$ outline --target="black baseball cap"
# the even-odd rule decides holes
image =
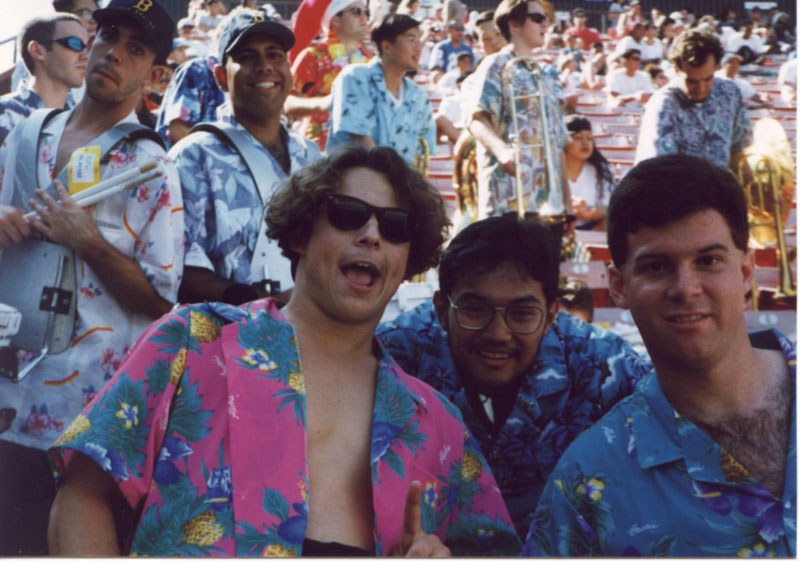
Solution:
[[[111,0],[105,8],[95,10],[92,16],[100,28],[106,23],[121,20],[132,20],[140,25],[148,35],[152,42],[153,47],[156,53],[155,64],[164,64],[172,48],[172,40],[175,33],[175,24],[170,16],[157,0]]]
[[[243,9],[231,13],[222,23],[218,41],[219,53],[218,63],[224,64],[226,55],[230,53],[244,37],[253,33],[262,32],[274,38],[287,53],[295,45],[295,37],[292,31],[286,26],[259,10]]]
[[[581,16],[585,16],[585,10],[582,8],[578,7],[578,8],[573,9],[572,14],[573,17]]]

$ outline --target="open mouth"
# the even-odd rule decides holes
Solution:
[[[255,87],[262,89],[270,89],[274,87],[277,87],[277,82],[273,81],[263,81],[265,82],[260,82],[256,84],[255,83]]]
[[[695,322],[701,320],[704,316],[701,314],[691,314],[693,315],[688,315],[670,318],[670,321],[676,323],[688,323]]]
[[[367,288],[372,287],[380,275],[376,267],[368,263],[362,262],[358,262],[346,265],[341,268],[341,269],[346,278],[353,284],[357,286]]]

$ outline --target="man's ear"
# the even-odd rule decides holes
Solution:
[[[167,68],[162,65],[153,65],[149,73],[144,85],[147,87],[151,87],[159,83],[161,79],[165,76],[167,72]]]
[[[219,87],[224,93],[228,93],[228,87],[227,74],[226,67],[221,64],[217,64],[214,68],[214,75],[216,82]]]
[[[754,249],[750,248],[745,253],[743,257],[742,267],[741,268],[743,276],[743,284],[744,294],[746,295],[748,291],[753,288],[752,281],[753,283],[755,268],[755,253]],[[757,295],[753,293],[753,298],[757,298]]]
[[[42,44],[34,40],[30,40],[27,46],[27,50],[28,52],[34,60],[34,61],[43,62],[44,58],[44,54],[45,48]]]
[[[610,295],[617,306],[624,309],[628,308],[627,300],[625,296],[623,273],[614,265],[612,264],[608,266],[608,282]]]
[[[557,297],[548,308],[545,320],[545,324],[543,332],[546,333],[551,326],[554,322],[557,316],[560,306],[560,302]]]
[[[442,327],[445,331],[449,331],[449,304],[447,296],[440,291],[437,290],[433,296],[433,303],[437,316]]]

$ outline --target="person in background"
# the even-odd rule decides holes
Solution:
[[[748,81],[738,76],[739,69],[743,60],[742,56],[736,53],[729,52],[724,55],[721,62],[721,68],[714,73],[717,78],[728,79],[736,83],[741,93],[745,105],[748,109],[769,106],[769,101],[768,94],[763,95],[767,98],[762,97]]]
[[[450,143],[456,144],[466,126],[464,122],[464,113],[463,109],[465,102],[464,89],[472,72],[468,71],[463,73],[458,77],[456,87],[454,91],[442,98],[436,113],[435,118],[438,136],[445,135]]]
[[[571,137],[565,148],[566,171],[571,193],[573,209],[578,219],[576,228],[586,230],[605,230],[605,220],[609,198],[614,188],[614,177],[610,164],[594,144],[590,120],[578,115],[570,115],[566,120],[566,125]]]
[[[89,36],[78,17],[67,13],[58,13],[54,15],[34,18],[24,24],[17,38],[17,48],[30,75],[28,80],[21,83],[15,91],[0,97],[0,145],[16,125],[35,110],[43,107],[64,108],[70,88],[78,88],[82,85],[86,69]]]
[[[486,10],[488,11],[481,12],[475,22],[475,30],[478,40],[478,45],[481,52],[481,57],[475,61],[475,67],[483,57],[496,53],[507,43],[494,22],[494,11]]]
[[[408,15],[417,19],[421,19],[416,16],[419,6],[419,0],[401,0],[397,8],[396,13]]]
[[[327,126],[329,115],[333,81],[348,64],[368,62],[370,55],[362,46],[361,41],[368,33],[366,6],[363,0],[314,0],[314,9],[304,9],[295,23],[295,30],[309,25],[314,28],[322,27],[326,33],[323,39],[300,50],[292,65],[294,87],[283,108],[289,116],[303,118],[299,131],[303,136],[314,141],[322,149],[326,147],[328,133]]]
[[[797,97],[797,58],[795,56],[782,64],[779,70],[778,79],[778,85],[780,89],[780,97],[783,102],[788,103],[796,103]]]
[[[658,37],[658,28],[651,20],[644,23],[645,34],[640,43],[642,47],[641,54],[643,64],[652,63],[659,64],[664,57],[664,46]]]
[[[684,153],[646,159],[630,169],[612,195],[608,217],[608,240],[613,262],[609,269],[609,290],[616,304],[631,313],[654,366],[631,394],[572,443],[555,466],[543,491],[523,551],[523,556],[772,557],[796,557],[797,480],[795,375],[797,345],[775,330],[748,334],[743,307],[755,271],[754,254],[749,247],[748,211],[743,190],[730,170]]]
[[[469,54],[470,58],[470,67],[474,61],[474,55],[471,47],[464,42],[464,26],[461,20],[450,20],[447,24],[447,28],[448,38],[436,44],[433,48],[428,63],[428,67],[432,77],[432,82],[437,83],[444,74],[457,68],[458,64],[458,58],[462,53]]]
[[[639,50],[631,48],[620,54],[624,66],[612,71],[607,75],[605,89],[608,95],[608,105],[614,107],[639,104],[644,105],[649,99],[653,92],[652,83],[649,75],[639,69],[641,65],[641,55]]]
[[[559,305],[560,309],[588,323],[592,323],[594,314],[594,310],[593,293],[584,280],[562,276],[559,279]]]
[[[658,64],[650,63],[646,65],[644,70],[650,77],[654,91],[666,85],[670,81],[663,69]]]
[[[347,66],[333,82],[327,151],[342,144],[358,143],[367,147],[382,145],[393,147],[411,166],[422,154],[421,139],[425,141],[429,150],[434,150],[436,143],[436,128],[430,100],[425,91],[406,75],[409,71],[418,70],[421,48],[419,22],[410,16],[390,14],[373,27],[371,37],[380,54],[367,64]]]
[[[573,25],[564,31],[564,36],[577,36],[581,41],[579,48],[585,50],[589,50],[594,43],[602,40],[596,29],[587,27],[588,19],[584,8],[575,8],[572,12],[572,19]]]

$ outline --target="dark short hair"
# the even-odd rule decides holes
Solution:
[[[511,41],[509,22],[514,21],[520,24],[523,24],[527,15],[527,5],[528,1],[534,1],[539,2],[539,0],[502,0],[495,10],[494,15],[494,21],[506,41]]]
[[[76,0],[52,0],[52,4],[54,11],[59,12],[71,12],[74,8]]]
[[[446,249],[439,268],[439,291],[449,296],[459,280],[469,275],[490,273],[505,265],[513,266],[520,274],[540,282],[548,306],[558,298],[558,285],[560,258],[560,240],[547,225],[534,217],[521,220],[514,215],[487,218],[471,224],[455,236]]]
[[[476,27],[485,23],[494,21],[494,12],[490,10],[485,10],[479,14],[475,22],[475,27]]]
[[[614,264],[620,268],[627,262],[629,249],[627,236],[645,227],[658,228],[706,210],[715,210],[725,219],[736,247],[743,251],[747,250],[749,235],[748,217],[744,191],[730,170],[715,165],[704,159],[684,154],[671,154],[641,161],[628,172],[611,194],[607,217],[607,235],[609,247]]]
[[[443,200],[437,189],[427,182],[423,176],[407,164],[391,147],[379,146],[368,149],[360,145],[350,144],[336,149],[326,158],[322,158],[295,173],[283,183],[282,187],[270,200],[266,216],[269,237],[277,240],[285,256],[291,260],[293,274],[300,257],[291,247],[308,244],[313,222],[324,202],[326,195],[335,191],[347,171],[354,168],[364,167],[379,173],[390,183],[399,202],[407,207],[413,223],[412,236],[405,278],[409,278],[438,264],[450,224],[446,214]]]
[[[589,323],[593,322],[594,306],[593,294],[587,283],[581,279],[569,277],[561,277],[559,280],[559,301],[561,307],[571,311],[577,310],[586,312]]]
[[[33,18],[24,24],[18,36],[17,49],[20,54],[27,69],[32,73],[34,72],[34,61],[28,50],[28,46],[31,41],[41,42],[47,51],[51,50],[53,45],[49,43],[53,38],[57,24],[61,21],[72,21],[82,25],[81,20],[75,16],[68,13],[60,12],[55,14]]]
[[[715,64],[719,64],[724,54],[724,50],[719,39],[713,34],[695,29],[691,29],[684,32],[675,38],[669,53],[669,59],[678,69],[683,70],[685,65],[696,67],[703,66],[706,62],[709,55],[714,56]]]
[[[381,43],[387,41],[393,44],[398,37],[409,30],[420,26],[420,22],[411,16],[403,14],[390,13],[379,20],[373,27],[371,31],[371,39],[376,46],[379,56],[383,54]]]
[[[637,54],[641,56],[641,50],[639,49],[633,48],[629,48],[624,51],[620,56],[620,57],[625,59],[627,60],[631,58],[634,54]]]

